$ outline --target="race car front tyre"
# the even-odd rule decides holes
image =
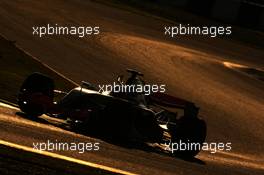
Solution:
[[[48,104],[52,103],[54,95],[53,90],[54,92],[54,81],[50,78],[45,75],[38,73],[34,73],[29,76],[26,79],[23,83],[20,89],[18,96],[18,104],[21,110],[22,111],[28,115],[32,117],[37,117],[41,115],[46,112],[46,104]]]

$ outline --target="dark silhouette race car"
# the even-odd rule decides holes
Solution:
[[[199,108],[192,102],[165,94],[160,92],[153,93],[149,95],[139,92],[110,92],[102,91],[94,85],[84,81],[80,86],[73,89],[67,93],[55,90],[54,81],[47,76],[40,73],[34,73],[26,78],[20,89],[18,96],[18,104],[21,110],[28,115],[33,117],[37,117],[43,114],[64,119],[69,123],[71,127],[77,130],[81,130],[92,135],[108,138],[121,141],[131,141],[158,145],[159,148],[172,155],[176,156],[193,157],[199,153],[206,137],[206,122],[198,116]],[[143,74],[134,70],[128,69],[128,71],[131,75],[129,79],[124,83],[120,75],[117,81],[119,85],[142,86],[146,85],[142,79]],[[54,103],[54,95],[57,93],[64,93],[63,97]],[[186,144],[195,145],[195,148],[187,149]],[[185,149],[181,149],[181,144],[185,144]]]

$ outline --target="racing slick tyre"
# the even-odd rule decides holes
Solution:
[[[172,153],[175,156],[185,158],[191,158],[195,156],[200,152],[206,137],[206,133],[207,129],[205,121],[197,117],[193,118],[184,117],[180,119],[174,127],[170,127],[171,141],[171,145],[170,145],[173,150]]]
[[[34,73],[27,77],[26,79],[23,83],[20,89],[18,96],[18,104],[21,110],[22,111],[28,115],[32,117],[37,117],[41,115],[46,112],[46,104],[48,104],[52,103],[54,95],[53,90],[54,92],[54,81],[50,78],[45,75],[38,73]]]

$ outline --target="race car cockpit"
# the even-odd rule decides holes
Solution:
[[[121,92],[122,96],[121,97],[126,99],[143,107],[144,107],[147,105],[144,92],[137,92],[135,89],[140,86],[144,89],[145,82],[139,77],[144,75],[142,73],[132,69],[127,69],[127,72],[131,74],[129,78],[127,80],[125,84],[123,81],[123,76],[119,76],[118,78],[118,82],[121,86],[125,86],[126,91],[124,92],[126,93]],[[119,96],[121,94],[114,94]]]

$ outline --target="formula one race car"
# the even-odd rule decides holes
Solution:
[[[199,108],[196,107],[194,103],[162,93],[158,92],[147,95],[137,92],[101,92],[96,86],[86,82],[82,82],[82,85],[73,89],[56,102],[53,101],[55,93],[61,92],[54,89],[54,83],[52,79],[40,73],[33,73],[23,83],[18,96],[18,105],[23,112],[30,116],[37,117],[43,114],[64,119],[69,122],[71,127],[77,129],[81,129],[92,135],[125,141],[133,140],[142,143],[147,143],[159,145],[165,151],[170,153],[175,156],[192,157],[198,154],[201,149],[199,146],[194,149],[180,149],[181,144],[187,144],[202,145],[205,140],[206,134],[206,122],[198,117]],[[134,70],[128,69],[128,71],[131,75],[125,84],[119,75],[118,80],[119,85],[145,86],[145,84],[141,77],[144,75]]]

